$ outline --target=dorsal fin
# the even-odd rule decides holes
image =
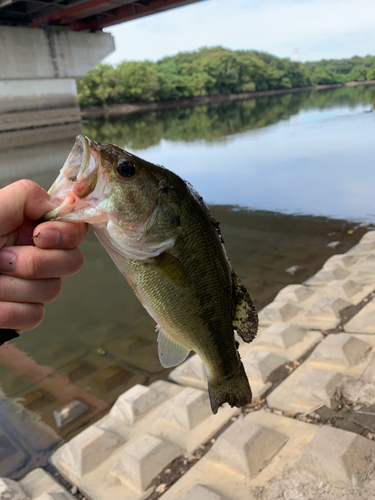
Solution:
[[[158,349],[159,359],[161,363],[164,368],[168,368],[176,366],[183,362],[189,354],[190,350],[178,342],[173,339],[167,334],[163,331],[159,324],[156,328],[158,332]]]
[[[256,336],[258,328],[258,317],[257,312],[249,295],[246,289],[234,271],[232,273],[233,297],[233,327],[244,342],[250,343]]]

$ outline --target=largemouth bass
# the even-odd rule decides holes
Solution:
[[[256,335],[258,324],[257,314],[249,295],[232,268],[226,254],[218,223],[194,188],[171,171],[143,160],[114,145],[97,143],[79,135],[72,150],[49,193],[58,206],[44,218],[76,222],[84,221],[92,226],[96,235],[126,279],[140,301],[157,324],[159,357],[163,368],[173,367],[184,361],[192,349],[202,360],[207,371],[209,393],[213,414],[225,401],[232,406],[241,407],[251,402],[252,393],[239,355],[234,330],[246,342],[250,342]]]

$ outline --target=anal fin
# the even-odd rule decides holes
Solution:
[[[248,292],[234,271],[232,273],[233,295],[233,327],[244,342],[251,342],[256,336],[258,328],[258,315]]]
[[[157,325],[156,329],[158,332],[158,349],[159,359],[161,363],[164,368],[168,368],[176,366],[183,362],[187,357],[190,351],[190,350],[178,342],[173,339],[167,334],[165,333],[159,325]]]

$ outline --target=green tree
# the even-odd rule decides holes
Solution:
[[[333,72],[328,69],[324,69],[319,67],[318,68],[317,67],[312,75],[312,80],[313,84],[317,85],[321,85],[337,83],[337,81]]]
[[[354,66],[350,73],[348,73],[345,77],[345,78],[347,82],[354,81],[365,81],[367,76],[367,69],[365,66],[361,65],[356,65],[358,66]]]
[[[241,90],[241,76],[243,65],[237,57],[230,52],[219,49],[213,52],[208,52],[199,60],[199,64],[201,71],[207,74],[210,78],[211,83],[210,88],[213,93],[226,94],[240,92]]]
[[[286,58],[279,58],[267,53],[256,51],[233,51],[220,47],[205,47],[197,51],[179,53],[174,56],[164,58],[156,63],[148,61],[139,62],[125,61],[116,67],[106,64],[101,64],[76,81],[79,101],[82,106],[108,105],[114,103],[132,103],[185,98],[209,95],[259,91],[275,89],[286,89],[313,85],[343,83],[350,81],[360,81],[375,79],[375,56],[369,55],[362,57],[357,56],[339,60],[325,60],[302,63],[294,62]]]
[[[101,63],[82,77],[77,80],[77,92],[79,101],[82,106],[94,106],[99,104],[103,105],[118,101],[117,100],[117,71],[110,65]]]
[[[367,72],[366,76],[366,80],[375,80],[375,65],[371,67]]]
[[[118,65],[116,69],[118,76],[118,86],[117,88],[118,102],[122,103],[142,101],[152,101],[160,99],[161,83],[159,74],[155,67],[155,63],[147,61],[143,62],[127,62],[127,61]]]

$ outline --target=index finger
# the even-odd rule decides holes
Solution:
[[[34,243],[37,247],[46,249],[50,248],[59,249],[72,249],[78,246],[83,241],[87,234],[88,230],[88,224],[84,223],[77,223],[57,221],[47,221],[49,222],[44,222],[34,228]]]
[[[20,180],[0,190],[0,237],[10,233],[18,228],[24,222],[25,218],[35,221],[39,219],[48,211],[55,207],[46,191],[32,181],[26,180]]]

